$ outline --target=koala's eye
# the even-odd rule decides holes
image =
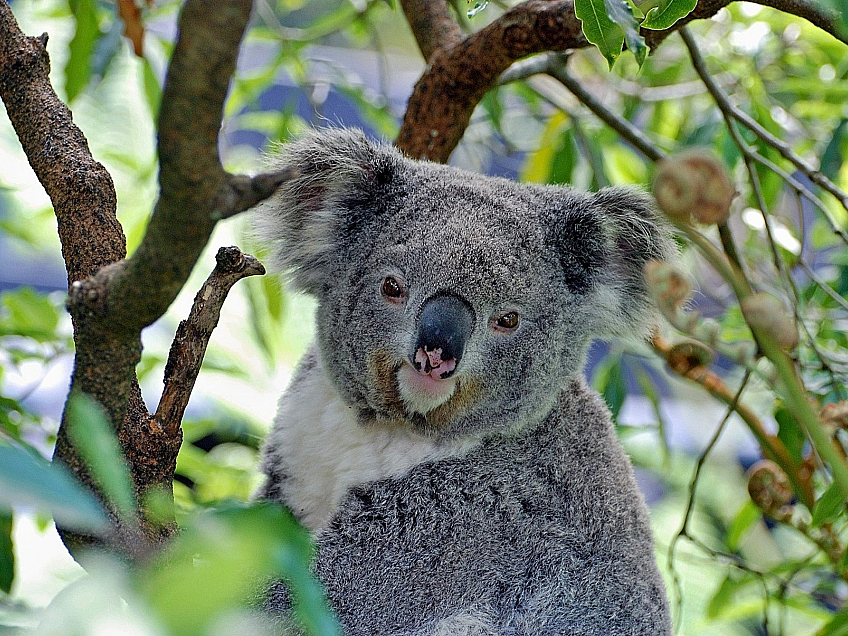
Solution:
[[[393,277],[387,276],[383,281],[381,288],[382,295],[393,302],[399,302],[403,299],[404,293],[400,283]]]
[[[509,312],[499,317],[495,322],[495,325],[498,330],[509,331],[516,329],[519,323],[519,314],[516,312]]]

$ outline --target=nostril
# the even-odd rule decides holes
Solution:
[[[442,358],[443,348],[437,348],[429,351],[426,347],[419,347],[414,356],[414,365],[417,371],[424,375],[430,375],[437,379],[441,379],[452,372],[456,366],[456,361],[452,358]]]

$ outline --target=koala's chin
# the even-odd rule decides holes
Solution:
[[[446,379],[436,379],[429,375],[421,374],[408,364],[403,364],[397,373],[398,389],[401,398],[407,410],[413,413],[426,414],[445,404],[455,394],[457,383],[456,375]]]

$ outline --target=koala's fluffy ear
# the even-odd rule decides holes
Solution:
[[[676,260],[679,256],[670,226],[656,209],[650,196],[635,187],[611,187],[572,202],[556,211],[556,220],[550,226],[551,238],[565,273],[565,283],[572,293],[587,297],[586,309],[598,335],[612,337],[647,337],[656,319],[656,312],[645,284],[643,269],[649,259]]]
[[[390,146],[369,142],[361,131],[354,129],[325,129],[309,131],[295,141],[282,145],[269,162],[274,169],[294,168],[297,176],[282,185],[277,193],[256,210],[256,232],[260,240],[271,248],[272,267],[288,274],[294,287],[308,293],[317,293],[327,282],[332,264],[338,260],[340,247],[355,243],[358,231],[383,212],[402,159],[400,153]]]
[[[604,274],[599,281],[601,294],[604,299],[603,305],[611,305],[613,320],[602,321],[608,335],[648,337],[657,320],[657,312],[645,283],[644,266],[648,260],[655,259],[675,262],[679,259],[679,249],[673,238],[672,227],[657,209],[652,197],[640,189],[629,187],[612,187],[603,189],[593,196],[593,201],[602,214],[607,237],[609,254]]]

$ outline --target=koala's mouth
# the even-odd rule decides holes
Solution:
[[[424,415],[436,409],[444,404],[454,395],[457,385],[457,381],[455,376],[445,379],[436,378],[432,373],[424,374],[418,371],[411,365],[404,362],[397,371],[397,385],[399,394],[407,409],[411,412]]]

